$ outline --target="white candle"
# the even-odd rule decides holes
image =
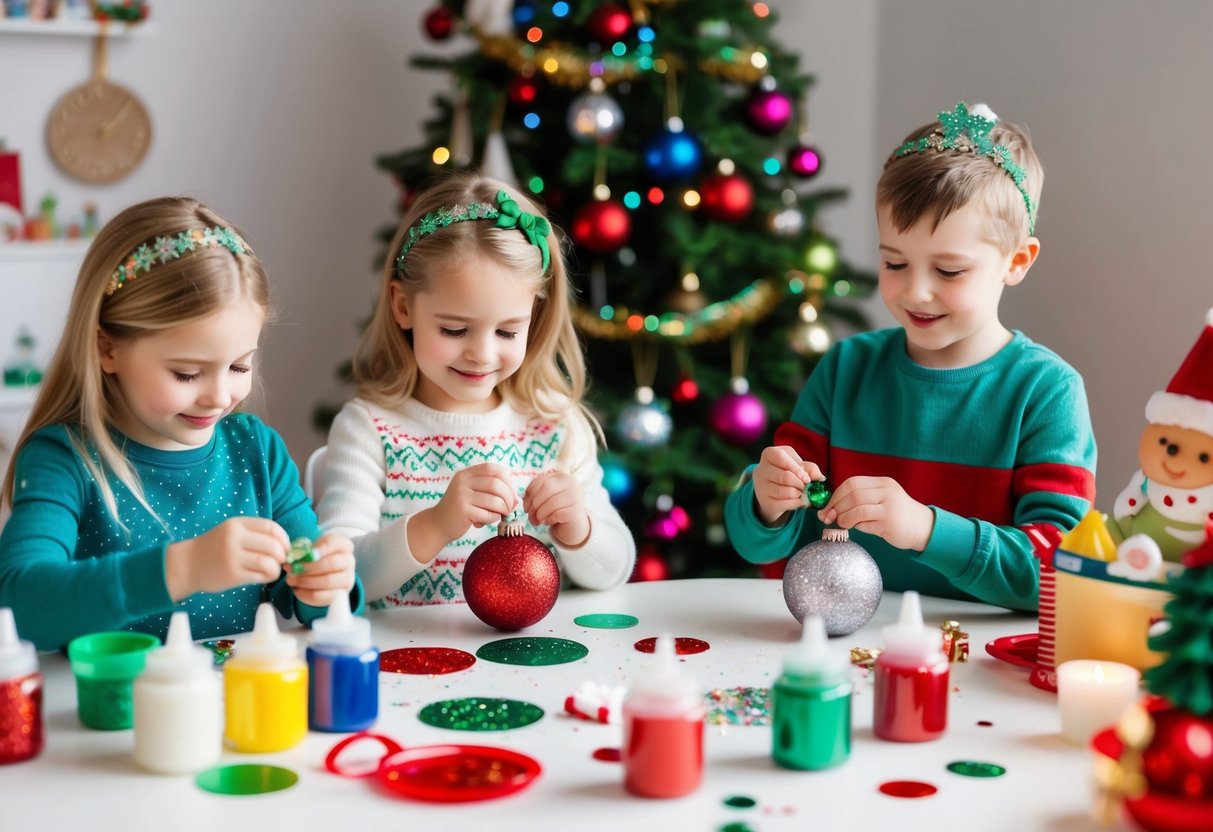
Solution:
[[[1135,668],[1119,663],[1091,660],[1066,661],[1057,668],[1058,703],[1060,708],[1062,737],[1071,743],[1086,745],[1095,733],[1114,724],[1128,707],[1137,700],[1140,674]]]

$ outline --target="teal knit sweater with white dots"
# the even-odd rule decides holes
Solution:
[[[297,469],[278,433],[250,414],[231,414],[217,424],[211,441],[203,447],[180,451],[154,450],[115,433],[116,440],[140,477],[147,501],[159,518],[153,517],[115,477],[109,478],[125,528],[108,512],[96,483],[70,441],[66,427],[59,424],[37,431],[18,454],[12,514],[0,536],[0,605],[13,608],[19,633],[42,649],[56,649],[78,635],[104,630],[132,629],[164,636],[172,611],[188,610],[194,638],[208,638],[251,630],[257,604],[271,600],[284,615],[294,614],[307,624],[325,611],[298,603],[282,579],[271,585],[247,585],[219,593],[197,593],[174,605],[168,593],[165,577],[165,550],[169,543],[198,537],[235,515],[276,520],[291,538],[319,536],[315,513],[300,485]]]

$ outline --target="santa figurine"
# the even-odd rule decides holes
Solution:
[[[1205,540],[1205,526],[1213,517],[1213,309],[1209,309],[1202,334],[1165,391],[1153,393],[1146,406],[1147,423],[1139,443],[1138,456],[1141,467],[1115,502],[1109,529],[1118,546],[1118,561],[1109,565],[1109,574],[1141,581],[1160,581],[1166,574],[1180,570],[1182,555]]]

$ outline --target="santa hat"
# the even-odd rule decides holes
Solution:
[[[1166,389],[1152,395],[1146,406],[1146,418],[1149,423],[1168,425],[1189,429],[1213,436],[1213,308],[1206,315],[1205,326],[1195,345]]]

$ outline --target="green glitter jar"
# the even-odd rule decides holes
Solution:
[[[159,639],[152,635],[132,632],[101,632],[78,637],[68,644],[68,655],[77,684],[78,716],[85,726],[99,730],[120,730],[133,727],[133,680],[143,671],[147,653],[152,649],[161,645]]]

